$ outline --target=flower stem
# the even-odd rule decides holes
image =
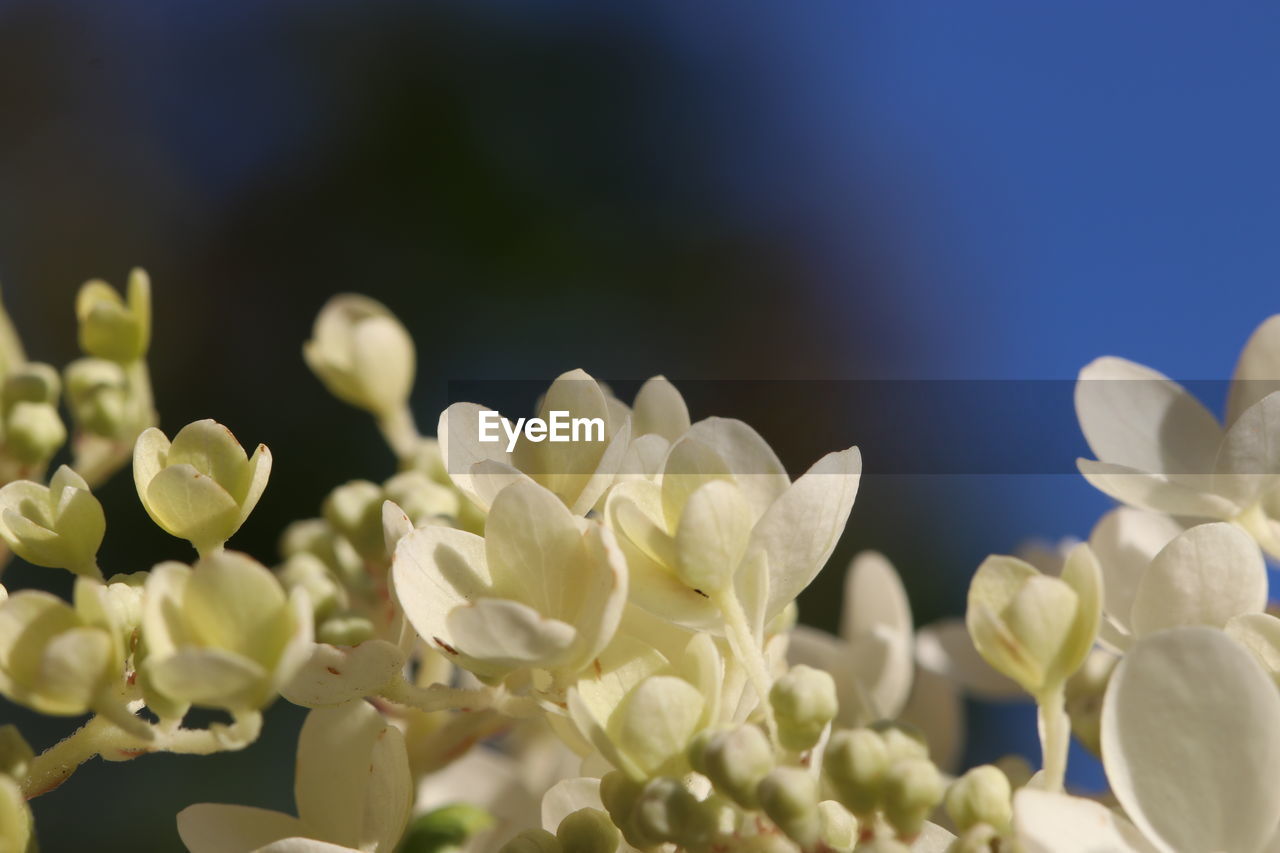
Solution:
[[[420,443],[421,437],[412,414],[407,405],[394,412],[378,419],[378,423],[385,440],[400,461],[404,461],[410,458]]]
[[[1054,792],[1063,792],[1071,727],[1065,704],[1065,696],[1062,686],[1037,697],[1038,727],[1042,748],[1043,775],[1043,790]]]
[[[751,629],[745,612],[734,590],[730,587],[715,594],[713,598],[725,621],[726,634],[731,650],[745,669],[747,676],[758,696],[768,732],[773,742],[777,742],[776,724],[769,698],[770,689],[772,684],[764,654]]]

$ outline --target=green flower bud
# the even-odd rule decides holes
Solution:
[[[56,369],[47,364],[32,362],[28,362],[10,372],[5,378],[3,388],[4,411],[7,415],[17,403],[23,402],[53,405],[57,403],[61,390],[61,383]]]
[[[514,837],[501,847],[499,853],[561,853],[565,849],[555,836],[543,829],[528,829]]]
[[[395,853],[445,853],[462,849],[472,837],[492,826],[493,818],[488,812],[467,804],[454,804],[435,809],[413,820]]]
[[[858,833],[858,820],[843,806],[835,800],[823,800],[818,805],[821,841],[830,850],[849,850],[856,844]]]
[[[355,646],[373,637],[375,633],[373,624],[369,619],[357,616],[337,616],[327,620],[318,626],[316,638],[318,642],[339,646]]]
[[[303,353],[306,363],[331,393],[348,404],[364,409],[380,417],[392,415],[405,406],[413,383],[416,357],[413,342],[405,328],[384,305],[367,297],[347,294],[332,297],[321,310],[315,322],[312,338],[304,344]]]
[[[346,609],[349,604],[346,590],[336,579],[321,559],[307,552],[299,552],[289,557],[282,566],[277,569],[277,574],[286,589],[300,588],[307,594],[317,623],[322,622],[337,612]]]
[[[919,834],[928,816],[943,799],[945,787],[941,774],[931,762],[925,759],[905,759],[892,764],[885,775],[883,811],[885,817],[903,839],[913,839]]]
[[[86,482],[68,466],[61,466],[54,474],[48,487],[26,480],[9,483],[0,489],[0,536],[18,556],[36,565],[67,569],[78,574],[99,577],[96,556],[105,532],[105,518],[101,505],[91,493]]]
[[[347,589],[362,589],[369,585],[369,574],[365,572],[363,561],[350,542],[335,533],[329,523],[321,518],[298,520],[287,526],[281,537],[279,548],[285,559],[300,553],[311,554],[320,560]]]
[[[355,480],[333,489],[324,502],[322,509],[323,516],[335,532],[349,541],[360,555],[366,558],[385,556],[385,542],[382,523],[382,505],[385,499],[381,488],[374,483],[364,480]]]
[[[35,846],[33,819],[25,797],[16,781],[6,776],[0,776],[0,850],[16,853],[34,852]]]
[[[758,804],[756,789],[762,779],[774,768],[775,759],[769,739],[756,725],[745,725],[733,730],[714,734],[706,743],[700,754],[703,774],[707,776],[719,793],[745,808],[754,809]]]
[[[305,594],[297,589],[288,597],[273,573],[246,555],[220,551],[200,560],[193,568],[173,562],[155,566],[147,580],[142,623],[145,657],[138,669],[145,676],[144,691],[148,705],[159,713],[150,696],[154,692],[177,708],[185,704],[236,711],[255,710],[266,706],[308,659],[312,646],[312,615]]]
[[[1061,688],[1066,679],[1080,667],[1094,644],[1101,616],[1101,570],[1088,545],[1082,543],[1071,550],[1060,577],[1045,576],[1026,562],[1010,557],[991,556],[980,566],[971,583],[965,620],[976,649],[991,666],[1015,681],[1036,698]]]
[[[5,425],[5,444],[8,451],[20,462],[29,466],[43,466],[66,441],[67,431],[54,405],[43,403],[18,402],[10,409]]]
[[[34,757],[34,752],[15,725],[9,724],[0,727],[0,774],[19,780],[26,776],[29,764]]]
[[[80,346],[87,354],[125,364],[144,358],[149,345],[151,330],[151,306],[150,281],[145,271],[136,268],[130,272],[127,288],[127,303],[114,288],[100,280],[89,281],[82,286],[76,301]]]
[[[26,362],[26,358],[20,339],[6,310],[0,300],[0,379],[2,379],[19,366]]]
[[[757,790],[757,797],[764,812],[786,835],[802,847],[807,848],[816,843],[820,836],[822,827],[818,809],[819,789],[817,778],[807,770],[799,767],[784,766],[776,768],[761,781]]]
[[[714,809],[706,806],[678,780],[670,777],[658,777],[645,784],[633,809],[632,820],[642,836],[687,847],[697,847],[706,844],[716,829]]]
[[[621,840],[621,833],[604,812],[593,808],[583,808],[568,815],[562,820],[556,832],[557,837],[565,850],[574,853],[616,853]]]
[[[839,801],[860,819],[872,818],[877,810],[884,786],[884,778],[890,764],[889,751],[880,735],[870,729],[840,730],[831,736],[824,753],[823,774]]]
[[[111,438],[124,436],[130,425],[129,412],[128,385],[124,369],[116,362],[95,358],[84,358],[73,362],[65,369],[67,401],[74,420],[85,432]]]
[[[1008,830],[1012,817],[1012,790],[1008,779],[1000,769],[992,765],[983,765],[970,770],[952,784],[946,793],[945,807],[954,824],[962,831],[979,824],[987,824],[1002,832]]]
[[[460,495],[454,490],[435,481],[421,471],[405,471],[386,481],[383,488],[385,498],[393,501],[403,509],[416,527],[438,517],[457,517],[460,507]]]
[[[640,848],[648,847],[653,843],[651,839],[644,838],[634,824],[632,819],[643,788],[641,783],[632,779],[623,772],[615,770],[605,774],[600,781],[600,794],[601,800],[613,823],[622,830],[624,836],[630,845]]]
[[[271,453],[260,443],[251,460],[228,428],[212,420],[201,420],[184,427],[171,443],[159,429],[149,428],[138,437],[134,452],[134,479],[139,496],[150,517],[169,534],[191,542],[198,552],[204,554],[222,546],[240,527],[256,505],[267,484],[271,468]]]
[[[795,751],[805,751],[816,745],[826,727],[836,715],[838,706],[835,682],[829,673],[804,665],[798,665],[773,683],[769,697],[777,722],[779,738],[785,748]]]
[[[927,759],[929,756],[927,740],[923,732],[911,724],[899,721],[878,721],[869,727],[882,738],[888,751],[890,763],[906,759]]]

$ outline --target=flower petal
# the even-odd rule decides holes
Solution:
[[[1280,313],[1270,317],[1257,327],[1248,340],[1239,358],[1234,371],[1229,394],[1227,424],[1231,425],[1248,409],[1263,398],[1280,389]]]
[[[1095,526],[1088,540],[1102,570],[1105,608],[1121,627],[1128,629],[1134,599],[1143,576],[1157,554],[1175,537],[1184,530],[1184,525],[1166,515],[1125,507],[1119,507],[1107,513]]]
[[[1014,799],[1014,833],[1021,850],[1032,853],[1156,853],[1156,849],[1143,839],[1129,823],[1099,803],[1086,799],[1024,787],[1016,792]]]
[[[691,425],[687,406],[681,394],[672,383],[663,376],[659,375],[651,378],[644,383],[636,395],[632,412],[634,435],[638,437],[654,434],[674,443],[687,432]]]
[[[202,803],[187,807],[177,814],[177,827],[181,840],[190,853],[230,853],[234,851],[255,851],[277,840],[302,835],[306,830],[297,818],[278,812],[248,806]]]
[[[1212,487],[1213,475],[1187,475],[1174,482],[1164,475],[1144,472],[1127,466],[1078,458],[1077,467],[1088,482],[1100,491],[1121,502],[1137,508],[1178,516],[1220,519],[1228,519],[1238,514],[1241,508],[1227,498],[1200,489]]]

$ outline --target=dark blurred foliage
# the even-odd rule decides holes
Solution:
[[[893,411],[860,411],[827,382],[784,387],[755,381],[909,376],[1067,378],[1085,360],[1108,350],[1219,376],[1263,310],[1268,255],[1246,260],[1232,313],[1198,309],[1196,282],[1166,273],[1207,268],[1170,260],[1138,288],[1131,279],[1153,268],[1114,259],[1129,246],[1142,261],[1162,250],[1233,259],[1259,219],[1264,192],[1235,204],[1213,197],[1223,228],[1189,214],[1201,196],[1146,191],[1133,170],[1161,189],[1197,172],[1193,161],[1130,155],[1173,145],[1231,145],[1167,131],[1163,111],[1193,119],[1236,79],[1182,89],[1147,69],[1198,75],[1226,65],[1180,65],[1185,39],[1206,30],[1184,13],[1149,43],[1142,14],[1113,29],[1093,3],[1062,23],[988,2],[970,16],[950,7],[895,14],[893,3],[814,7],[813,15],[763,6],[686,8],[678,4],[321,2],[9,2],[0,7],[0,283],[32,357],[61,365],[76,356],[73,293],[90,276],[120,282],[134,264],[152,272],[156,307],[152,367],[164,428],[215,416],[247,443],[267,442],[276,457],[270,488],[233,545],[270,563],[283,525],[314,513],[328,489],[353,477],[384,478],[393,464],[367,417],[330,400],[299,356],[315,312],[332,293],[357,290],[387,302],[418,340],[420,372],[414,409],[429,432],[455,379],[549,379],[572,366],[617,379],[738,380],[700,383],[695,415],[737,415],[756,425],[795,472],[815,459],[814,434],[876,454],[860,433],[902,429],[898,449],[983,417],[973,406],[897,424]],[[967,576],[987,552],[1011,550],[1027,535],[1083,534],[1106,503],[1067,471],[1081,449],[1066,385],[1006,416],[992,447],[1009,449],[1018,419],[1044,440],[1042,476],[904,473],[910,465],[865,478],[848,534],[829,570],[801,601],[806,620],[833,625],[843,564],[860,547],[882,548],[903,571],[920,622],[961,611]],[[289,809],[298,709],[278,704],[262,741],[243,753],[196,760],[157,755],[117,766],[94,761],[34,808],[45,850],[175,849],[174,813],[191,802],[222,801]],[[110,522],[102,564],[126,572],[190,553],[147,522],[126,471],[102,491]],[[0,719],[14,719],[40,748],[70,729],[3,704]],[[69,591],[70,580],[15,564],[5,583]],[[1078,152],[1108,152],[1109,133],[1125,155],[1099,165]],[[1128,84],[1129,98],[1110,98],[1116,78]]]

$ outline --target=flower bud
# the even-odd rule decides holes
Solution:
[[[826,672],[803,665],[797,665],[773,684],[768,697],[777,721],[779,739],[785,748],[795,751],[809,750],[817,743],[826,727],[835,716],[838,706],[834,679]]]
[[[883,811],[885,817],[903,839],[913,839],[919,834],[928,816],[943,799],[945,786],[940,773],[932,762],[924,759],[906,759],[891,765],[885,776]]]
[[[368,480],[355,480],[333,489],[324,502],[321,513],[335,532],[347,539],[362,557],[371,558],[384,554],[385,546],[382,522],[382,505],[385,499],[381,488]]]
[[[755,725],[745,725],[736,729],[712,735],[700,752],[701,772],[709,778],[717,792],[749,810],[757,807],[756,789],[760,782],[774,767],[775,761],[772,747],[766,735]]]
[[[408,515],[415,527],[440,517],[457,517],[460,507],[460,496],[458,492],[433,480],[421,471],[405,471],[387,480],[383,488],[385,498],[393,501]]]
[[[25,362],[26,358],[20,339],[4,306],[0,299],[0,379]]]
[[[884,721],[874,722],[869,728],[879,734],[887,749],[890,763],[906,759],[927,759],[929,755],[927,741],[923,732],[913,725],[900,721]]]
[[[642,790],[633,810],[632,819],[642,836],[687,847],[697,847],[706,843],[716,829],[714,810],[698,800],[679,780],[669,777],[658,777],[649,781]]]
[[[273,573],[246,555],[220,550],[200,560],[193,568],[173,562],[157,565],[147,578],[142,627],[145,655],[139,666],[148,706],[160,713],[151,696],[169,700],[171,709],[191,705],[235,711],[256,710],[266,706],[308,659],[312,646],[312,615],[305,595],[300,589],[287,596]]]
[[[5,423],[5,446],[15,459],[28,466],[43,466],[66,441],[67,431],[54,405],[43,403],[18,402],[12,406]]]
[[[652,845],[652,841],[641,836],[632,819],[643,788],[641,783],[632,779],[621,771],[614,770],[607,773],[601,778],[599,790],[601,801],[614,824],[621,829],[628,843],[635,847],[642,848]]]
[[[303,352],[306,363],[331,393],[348,404],[364,409],[380,417],[392,415],[404,407],[409,396],[415,373],[415,349],[408,332],[389,310],[379,302],[363,296],[347,294],[333,297],[321,310],[315,322],[312,338],[304,345]]]
[[[78,574],[99,577],[96,555],[105,533],[105,518],[101,505],[91,493],[86,482],[68,466],[61,466],[52,477],[48,487],[26,480],[9,483],[0,489],[0,536],[17,555],[31,563],[46,567],[67,569]]]
[[[616,853],[621,840],[621,835],[618,829],[604,812],[593,808],[582,808],[566,816],[561,822],[555,834],[565,850],[574,853]]]
[[[818,804],[821,838],[822,843],[831,850],[851,850],[856,843],[858,832],[858,820],[843,806],[835,800],[824,800]]]
[[[136,361],[145,356],[150,342],[151,323],[150,279],[142,269],[133,269],[130,274],[127,289],[127,303],[114,288],[100,280],[89,281],[82,286],[76,301],[80,346],[87,354],[124,364]]]
[[[307,594],[317,623],[323,622],[335,613],[346,608],[349,604],[347,592],[318,557],[309,553],[302,552],[291,555],[276,572],[286,589],[300,588]]]
[[[0,850],[18,853],[35,850],[32,815],[26,800],[17,781],[6,776],[0,776]]]
[[[375,634],[374,626],[369,619],[358,616],[336,616],[326,620],[317,627],[316,642],[339,646],[354,646],[372,638]]]
[[[1101,612],[1101,570],[1087,544],[1080,544],[1070,551],[1060,578],[1044,575],[1027,563],[1011,557],[991,556],[980,566],[971,583],[965,620],[976,649],[991,666],[1014,680],[1035,697],[1061,688],[1066,679],[1082,665],[1096,638]]]
[[[890,763],[890,755],[883,739],[870,728],[837,731],[831,737],[824,752],[823,774],[840,802],[861,820],[872,817],[877,809],[882,793],[885,775]]]
[[[335,533],[332,527],[322,517],[295,521],[286,527],[280,539],[279,550],[286,559],[300,553],[306,553],[318,558],[347,589],[360,589],[369,583],[369,575],[364,569],[364,562],[349,541]]]
[[[1000,769],[992,765],[983,765],[970,770],[952,784],[946,794],[945,805],[947,813],[959,830],[964,831],[979,824],[987,824],[1002,832],[1008,830],[1012,816],[1012,790],[1008,779]]]
[[[786,835],[802,847],[809,848],[820,838],[822,828],[818,808],[819,794],[817,778],[807,770],[798,767],[784,766],[773,769],[760,783],[757,790],[757,796],[764,812]]]
[[[92,434],[113,438],[122,436],[129,427],[128,385],[123,368],[115,362],[96,358],[83,358],[71,363],[65,370],[66,396],[73,418],[80,428]]]
[[[61,383],[56,369],[47,364],[32,362],[28,362],[10,372],[4,379],[3,391],[4,409],[6,413],[10,412],[14,405],[21,402],[56,405],[61,391]]]
[[[492,826],[494,819],[488,812],[468,804],[455,804],[438,808],[421,815],[412,821],[397,849],[397,853],[445,853],[449,851],[462,849],[471,838]]]
[[[7,724],[0,727],[0,775],[8,776],[14,779],[22,779],[26,776],[30,762],[34,757],[34,752],[15,725]]]
[[[171,443],[159,429],[149,428],[140,435],[134,449],[134,479],[139,496],[150,517],[162,528],[175,537],[188,539],[201,555],[218,548],[237,531],[256,505],[267,484],[271,468],[271,453],[260,443],[251,460],[228,428],[212,420],[201,420],[184,427]]]
[[[527,829],[510,840],[500,848],[499,853],[562,853],[565,849],[554,835],[542,829]]]

